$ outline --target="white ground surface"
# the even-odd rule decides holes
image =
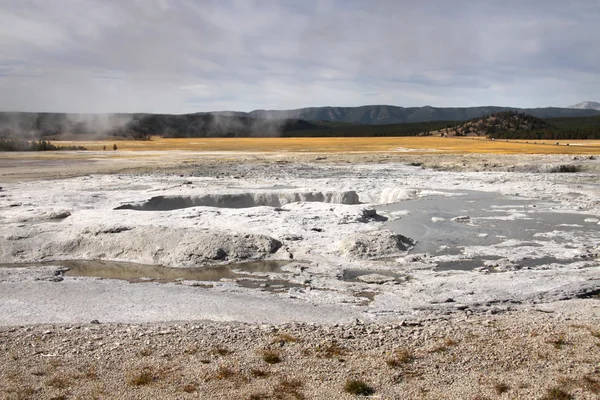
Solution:
[[[594,294],[600,287],[600,224],[600,175],[592,172],[565,174],[509,172],[453,172],[419,168],[399,163],[375,164],[252,163],[217,169],[188,168],[180,174],[152,173],[83,176],[58,180],[29,180],[2,184],[0,195],[0,264],[20,263],[21,268],[0,268],[0,325],[49,323],[116,322],[140,322],[201,320],[283,323],[290,321],[339,324],[358,319],[368,321],[396,320],[459,312],[492,313],[513,308],[565,308],[563,300]],[[487,251],[508,259],[551,256],[572,262],[494,273],[481,270],[457,271],[435,271],[436,264],[453,258],[446,255],[414,255],[388,234],[360,234],[383,229],[384,222],[375,215],[372,208],[406,199],[424,197],[456,189],[492,192],[552,202],[551,212],[588,214],[586,223],[598,227],[580,234],[561,234],[560,226],[538,234],[556,238],[530,245],[508,238]],[[264,259],[293,261],[269,277],[298,284],[285,290],[271,291],[242,287],[233,280],[223,280],[199,286],[189,282],[155,283],[130,283],[119,280],[66,276],[59,280],[54,273],[64,259],[111,260],[179,267],[198,267]],[[222,199],[224,195],[239,195],[247,199],[278,198],[280,203],[239,209],[201,206],[163,211],[143,211],[115,208],[128,204],[141,204],[156,196]],[[395,274],[396,282],[373,283],[340,280],[347,269],[370,270],[374,273]],[[597,300],[589,300],[584,308],[569,308],[570,313],[584,312],[597,317]],[[463,256],[477,255],[482,249],[466,245]],[[361,204],[338,204],[353,198],[349,193],[356,192]],[[401,210],[382,215],[392,220],[407,214]],[[524,217],[521,209],[508,216],[516,220]],[[319,202],[297,201],[301,194]],[[52,265],[34,266],[44,260]]]

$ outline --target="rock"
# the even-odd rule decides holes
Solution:
[[[95,319],[91,321],[90,324],[100,324],[99,320]]]
[[[356,278],[359,280],[366,283],[373,284],[384,284],[384,283],[396,281],[396,278],[389,276],[374,273],[372,274],[362,275]]]
[[[468,222],[470,221],[470,217],[468,216],[459,216],[452,218],[452,221],[455,222]]]
[[[97,225],[78,230],[71,231],[69,236],[49,234],[36,236],[16,241],[0,241],[0,258],[13,254],[31,252],[31,248],[36,248],[35,257],[50,259],[78,258],[95,259],[113,259],[134,260],[139,263],[169,266],[195,266],[209,263],[215,260],[234,262],[238,261],[263,259],[281,248],[282,243],[271,237],[259,234],[241,233],[233,233],[218,231],[203,231],[192,229],[151,226],[139,226],[133,229],[122,229],[122,226],[110,227],[103,225]],[[41,245],[36,244],[43,241]]]
[[[405,252],[414,246],[414,241],[408,237],[386,230],[378,231],[363,232],[347,236],[340,242],[340,252],[344,255],[351,257],[364,258],[379,257],[395,255]]]

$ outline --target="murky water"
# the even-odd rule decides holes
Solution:
[[[417,243],[412,253],[453,254],[460,254],[465,246],[488,246],[498,244],[510,239],[526,242],[536,247],[536,242],[554,240],[552,236],[547,237],[536,235],[555,231],[571,233],[578,237],[598,237],[599,228],[597,223],[584,221],[588,218],[598,218],[593,215],[553,212],[554,203],[545,201],[517,197],[503,196],[497,193],[473,191],[447,191],[454,194],[461,193],[460,196],[435,195],[377,207],[378,211],[395,211],[406,210],[410,213],[397,220],[386,222],[385,228],[415,239]],[[452,221],[452,218],[468,215],[469,219],[462,221]]]
[[[404,276],[390,271],[382,270],[359,269],[351,268],[352,269],[347,269],[343,271],[341,278],[342,280],[350,282],[362,282],[358,278],[362,276],[373,274],[381,275],[399,280],[402,280]]]
[[[434,269],[436,271],[450,271],[455,270],[470,271],[477,268],[484,268],[494,273],[497,270],[493,267],[485,266],[485,262],[491,260],[497,260],[502,258],[500,257],[479,257],[472,259],[462,260],[442,262],[437,265]],[[514,263],[516,265],[515,269],[529,268],[552,264],[557,264],[566,265],[577,260],[570,260],[558,259],[554,257],[541,257],[539,258],[527,258]]]
[[[51,265],[68,267],[68,271],[64,272],[64,276],[94,277],[108,279],[118,279],[133,282],[149,281],[166,283],[184,280],[197,281],[218,281],[222,279],[236,279],[246,277],[258,277],[250,274],[265,274],[281,272],[281,267],[289,263],[289,261],[259,261],[219,266],[192,268],[173,268],[154,265],[147,265],[134,263],[98,260],[70,260],[28,264],[0,265],[0,267],[46,266]]]

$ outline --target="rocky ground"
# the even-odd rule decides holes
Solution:
[[[362,394],[384,399],[592,399],[600,397],[600,325],[596,319],[566,315],[560,312],[514,311],[500,315],[472,316],[457,314],[441,319],[375,324],[351,323],[331,326],[314,324],[292,323],[277,325],[255,325],[202,322],[131,325],[117,324],[88,324],[3,327],[0,331],[0,397],[8,399],[48,398],[60,399],[181,399],[190,398],[213,399],[350,399]]]

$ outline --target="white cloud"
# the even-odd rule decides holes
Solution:
[[[63,0],[56,2],[29,0],[0,0],[0,110],[92,112],[167,112],[178,113],[227,109],[292,108],[307,106],[378,104],[452,106],[497,105],[528,106],[567,105],[583,100],[600,100],[600,27],[600,5],[597,0],[564,2],[557,0],[503,1],[434,0],[428,2],[379,0],[230,0],[226,1],[160,0]]]

